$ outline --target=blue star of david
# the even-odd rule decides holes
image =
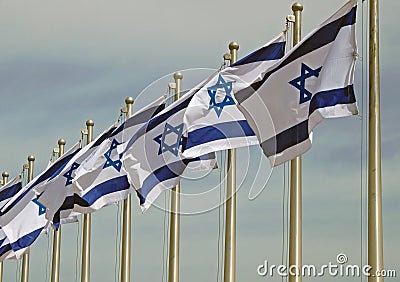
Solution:
[[[320,72],[322,68],[322,66],[316,69],[312,69],[308,66],[306,64],[302,63],[301,68],[301,75],[288,83],[295,87],[300,91],[300,100],[299,104],[301,104],[306,102],[310,100],[312,96],[312,93],[308,91],[305,87],[305,83],[306,79],[315,76],[313,77],[318,77]]]
[[[227,106],[231,105],[235,105],[235,102],[231,95],[232,89],[232,85],[233,81],[226,82],[220,74],[219,75],[218,80],[216,84],[207,88],[208,93],[211,99],[209,105],[209,109],[214,109],[218,117],[220,117],[224,107]],[[217,102],[216,99],[216,95],[218,91],[218,89],[224,89],[226,95],[225,96],[222,102]]]
[[[184,124],[182,123],[178,125],[175,127],[167,123],[166,124],[163,133],[155,138],[153,140],[157,142],[160,146],[159,145],[158,155],[168,151],[177,156],[179,152],[179,148],[182,144],[182,137]],[[170,134],[175,134],[176,136],[176,142],[172,144],[167,144],[166,141],[166,136]]]
[[[32,202],[34,202],[37,206],[38,204],[39,209],[38,214],[40,216],[46,213],[46,208],[42,203],[41,204],[37,198],[33,199]]]
[[[106,162],[102,169],[104,169],[111,166],[115,168],[118,172],[120,172],[122,165],[122,163],[120,159],[113,161],[111,158],[112,151],[116,149],[118,145],[122,144],[120,143],[114,139],[113,139],[112,143],[109,149],[104,155],[106,159]]]
[[[71,167],[63,176],[68,179],[67,180],[65,186],[67,186],[71,184],[72,184],[73,177],[72,175],[73,171],[77,169],[77,168],[81,165],[75,162],[71,165]]]

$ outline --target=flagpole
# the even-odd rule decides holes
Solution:
[[[58,282],[59,280],[60,266],[60,255],[61,233],[61,225],[59,225],[58,229],[53,231],[53,240],[52,259],[51,278],[51,282]],[[59,139],[58,142],[58,158],[59,158],[64,154],[64,150],[66,142],[64,139]]]
[[[22,265],[21,282],[28,282],[29,268],[29,251],[23,255],[22,260]],[[31,155],[29,156],[28,157],[28,176],[27,178],[28,184],[33,178],[34,165],[35,157]]]
[[[224,261],[224,282],[236,282],[236,149],[229,149],[227,157],[227,180],[226,203],[226,217],[225,238]],[[239,44],[235,42],[231,42],[229,45],[230,53],[230,64],[237,62],[237,57],[239,46]]]
[[[372,268],[370,274],[383,270],[383,238],[382,215],[382,190],[381,167],[381,140],[380,117],[380,73],[379,50],[379,0],[370,0],[370,7],[369,53],[369,120],[368,153],[368,263]],[[369,282],[383,282],[385,278],[371,275],[368,279]]]
[[[169,256],[168,273],[168,282],[179,282],[179,255],[180,233],[180,214],[179,216],[180,208],[180,182],[172,189],[171,196],[171,200],[170,223]],[[174,95],[174,99],[175,101],[179,99],[181,94],[181,82],[184,76],[179,71],[174,74],[175,85],[176,84]]]
[[[90,248],[91,240],[90,242],[91,236],[91,213],[87,213],[83,215],[83,228],[82,251],[82,259],[81,278],[81,282],[90,282]],[[92,120],[86,120],[87,132],[87,139],[86,146],[92,141],[93,137],[93,133],[94,121]]]
[[[120,282],[129,282],[130,280],[131,253],[131,194],[128,194],[127,198],[123,201],[122,230],[122,240],[121,263],[121,273]],[[127,97],[125,100],[127,112],[126,110],[126,118],[129,118],[132,114],[132,106],[135,100],[131,97]]]
[[[9,175],[9,173],[7,172],[3,172],[2,175],[2,185],[6,185],[8,181]],[[4,281],[3,280],[3,262],[0,262],[0,282]]]
[[[302,280],[301,272],[302,262],[302,160],[301,155],[290,161],[290,221],[289,244],[289,270],[294,265],[299,272],[294,275],[289,275],[289,282],[301,282]],[[292,9],[295,18],[293,34],[293,45],[296,45],[301,39],[301,25],[302,21],[301,14],[303,10],[303,5],[297,2],[292,5]]]

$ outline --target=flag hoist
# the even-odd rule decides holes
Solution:
[[[58,282],[59,280],[60,268],[60,256],[61,234],[61,226],[60,224],[58,228],[54,230],[53,235],[53,246],[52,255],[51,282]],[[64,139],[59,139],[58,142],[58,158],[60,158],[64,153],[65,146],[66,142]]]
[[[224,264],[224,282],[236,282],[236,149],[229,149],[227,156],[227,181],[226,204],[226,209],[225,213],[226,219],[225,237]],[[231,42],[229,45],[230,53],[230,64],[237,62],[237,57],[239,46],[239,44],[235,42]]]
[[[130,280],[131,251],[131,202],[132,202],[131,198],[131,194],[128,194],[127,198],[123,202],[122,227],[122,244],[121,259],[121,263],[120,282],[129,282]],[[135,100],[131,97],[127,97],[125,100],[126,106],[126,119],[132,116],[132,106]]]
[[[180,182],[171,190],[170,230],[169,243],[168,276],[168,282],[179,282],[179,255],[180,233]],[[174,101],[176,101],[180,98],[181,94],[181,84],[183,77],[181,72],[174,73],[174,78],[176,86],[174,90]]]
[[[86,212],[83,216],[83,228],[82,251],[82,257],[81,278],[81,282],[90,282],[90,248],[91,240],[90,242],[91,236],[91,214]],[[93,134],[94,120],[87,120],[86,122],[87,132],[86,146],[93,140]]]
[[[28,282],[29,276],[29,252],[27,252],[23,255],[22,259],[21,282]],[[27,182],[29,183],[33,178],[34,164],[35,158],[33,155],[29,155],[27,159],[28,161],[28,173]]]
[[[302,266],[302,156],[297,156],[296,158],[290,161],[290,220],[289,243],[289,266],[295,265],[299,270]],[[301,39],[301,20],[302,22],[301,14],[303,10],[303,5],[297,2],[292,5],[292,9],[295,18],[293,32],[293,45],[296,45]],[[297,275],[289,275],[289,282],[302,282],[302,275],[298,272]]]
[[[3,172],[2,175],[2,185],[6,185],[8,181],[9,175],[9,173],[7,172]],[[3,280],[3,262],[0,262],[0,282],[4,281]]]
[[[382,215],[382,191],[381,158],[380,98],[380,73],[379,50],[379,0],[370,0],[369,23],[370,28],[369,33],[369,95],[368,156],[368,263],[372,268],[370,273],[383,270],[383,238]],[[385,278],[372,275],[368,277],[368,282],[383,282]]]

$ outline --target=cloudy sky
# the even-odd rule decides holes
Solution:
[[[184,69],[183,88],[189,88],[219,66],[231,40],[240,43],[239,58],[262,45],[284,29],[286,16],[291,13],[291,1],[153,1],[104,0],[70,1],[41,1],[1,0],[0,5],[0,129],[2,133],[0,151],[0,170],[9,172],[11,178],[20,172],[29,154],[36,157],[35,174],[44,169],[59,138],[67,139],[67,148],[78,140],[87,119],[95,120],[95,134],[99,133],[116,120],[127,96],[136,98],[134,109],[138,109],[165,92],[174,72]],[[303,263],[319,265],[335,262],[338,253],[345,253],[352,264],[366,264],[366,240],[365,133],[367,85],[362,74],[367,72],[362,62],[368,57],[361,51],[367,48],[362,36],[362,27],[368,25],[361,12],[367,13],[367,1],[359,8],[357,26],[360,58],[357,66],[356,83],[357,97],[362,116],[324,122],[315,129],[313,149],[303,157]],[[237,281],[281,281],[280,277],[258,277],[256,269],[265,259],[271,264],[280,264],[285,254],[286,219],[285,188],[287,168],[280,166],[272,171],[257,147],[239,151],[239,162],[249,164],[238,172],[239,184],[237,215]],[[400,249],[399,189],[400,135],[397,107],[400,103],[397,86],[400,46],[396,22],[400,1],[381,1],[381,78],[383,198],[385,268],[400,271],[398,256]],[[222,208],[215,208],[199,214],[181,216],[181,281],[221,281]],[[165,281],[166,226],[168,217],[162,209],[153,208],[143,215],[134,200],[132,248],[132,281]],[[118,271],[118,250],[121,207],[112,206],[93,214],[91,278],[96,282],[115,281]],[[63,228],[61,281],[75,281],[79,276],[79,268],[81,225],[73,224]],[[49,281],[51,237],[43,235],[31,249],[30,282]],[[305,35],[340,7],[345,0],[322,1],[304,0],[303,31]],[[218,187],[221,170],[216,170],[200,181],[183,181],[182,188],[186,194]],[[5,262],[4,281],[16,281],[19,263]],[[326,278],[322,281],[360,281],[360,278]],[[249,199],[265,186],[263,192],[254,200]],[[165,202],[164,195],[159,200],[160,206]]]

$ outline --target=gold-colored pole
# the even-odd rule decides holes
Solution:
[[[3,172],[2,175],[3,185],[6,185],[8,181],[9,175],[9,173],[7,172]],[[3,280],[3,262],[0,262],[0,282],[4,281]]]
[[[83,228],[82,251],[82,259],[81,278],[81,282],[90,282],[90,261],[91,227],[91,215],[92,214],[88,213],[83,215]],[[87,132],[87,145],[93,140],[93,134],[94,120],[86,120]]]
[[[171,201],[170,224],[169,254],[168,275],[168,282],[179,282],[179,262],[180,228],[180,182],[172,189],[171,196]],[[175,72],[174,76],[176,87],[175,86],[174,99],[175,101],[179,99],[181,94],[181,83],[183,78],[183,74],[179,72]]]
[[[123,202],[122,229],[122,242],[121,259],[121,263],[120,282],[129,282],[130,280],[131,253],[131,195],[130,193]],[[132,113],[132,106],[135,100],[131,97],[127,97],[125,100],[127,110],[126,114],[126,118],[130,117]]]
[[[226,203],[226,210],[225,214],[226,222],[225,232],[224,267],[224,282],[236,282],[236,149],[228,149],[227,166],[227,180]],[[236,63],[238,54],[239,44],[235,42],[231,42],[229,45],[230,55],[230,64]]]
[[[60,268],[60,255],[61,233],[61,224],[58,228],[58,230],[54,230],[53,234],[53,238],[52,259],[51,278],[51,282],[58,282],[59,280]],[[66,142],[64,139],[59,139],[58,142],[58,158],[59,158],[64,154],[64,150]]]
[[[381,167],[381,139],[380,116],[380,72],[379,49],[379,0],[370,0],[370,7],[369,62],[369,115],[368,158],[368,263],[372,268],[371,273],[383,270],[383,238],[382,215],[382,190]],[[385,278],[371,275],[368,279],[369,282],[383,282]]]
[[[296,266],[296,269],[301,270],[302,263],[302,160],[301,155],[290,161],[290,221],[289,244],[289,267]],[[303,5],[299,3],[294,3],[292,6],[292,10],[295,18],[293,34],[293,45],[296,45],[301,39],[301,29]],[[293,272],[289,274],[289,282],[301,282],[302,280],[301,271],[299,271],[300,273]]]
[[[28,282],[29,274],[29,252],[28,252],[22,256],[22,265],[21,282]],[[28,184],[33,178],[34,165],[35,157],[31,155],[29,156],[28,157],[28,176],[27,178]]]

